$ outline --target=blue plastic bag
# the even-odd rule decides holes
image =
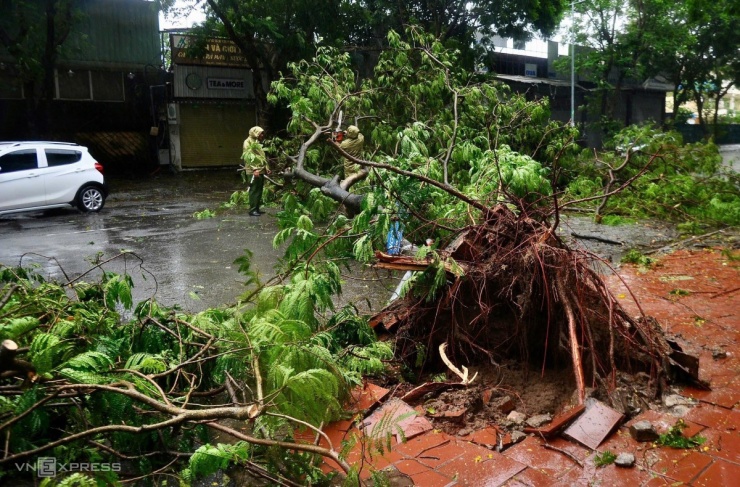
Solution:
[[[395,221],[391,223],[387,237],[386,248],[387,254],[392,255],[400,255],[401,251],[403,236],[403,226],[399,221]]]

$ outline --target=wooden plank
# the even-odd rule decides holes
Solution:
[[[375,267],[395,270],[414,271],[422,271],[427,269],[431,263],[431,260],[419,259],[408,256],[394,256],[376,250],[375,256],[377,260]],[[454,274],[452,264],[446,260],[444,266],[447,272]],[[462,263],[457,263],[459,268],[466,272],[468,266]]]

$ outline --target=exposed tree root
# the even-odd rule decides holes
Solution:
[[[439,359],[436,351],[442,343],[447,343],[449,356],[458,364],[492,362],[511,357],[549,367],[572,366],[581,403],[587,387],[613,387],[617,372],[644,372],[650,374],[653,396],[660,392],[677,364],[671,358],[672,350],[657,323],[648,317],[631,318],[621,307],[607,288],[603,280],[592,268],[593,255],[566,246],[546,223],[516,214],[503,204],[492,209],[484,223],[466,228],[441,254],[442,259],[454,259],[466,273],[460,278],[449,272],[447,285],[430,300],[428,289],[418,286],[402,299],[396,300],[372,319],[372,325],[382,326],[395,334],[397,355],[408,363],[423,362],[425,366],[436,366]],[[385,258],[385,267],[394,265]]]

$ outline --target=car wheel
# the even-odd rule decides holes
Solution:
[[[103,208],[105,200],[105,196],[100,188],[93,185],[85,186],[77,193],[76,205],[82,212],[98,212]]]

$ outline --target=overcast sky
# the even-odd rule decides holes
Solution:
[[[191,27],[193,24],[201,22],[206,18],[200,7],[193,8],[198,0],[176,0],[175,7],[166,18],[161,12],[159,17],[160,30]]]
[[[183,28],[188,28],[206,19],[201,6],[205,3],[203,0],[176,0],[174,7],[167,17],[160,13],[160,30]],[[547,53],[547,48],[546,42],[535,40],[527,44],[527,49],[536,52]],[[567,53],[567,46],[561,45],[562,54]],[[561,36],[556,34],[552,40],[559,40]],[[566,15],[565,28],[567,29],[568,24]]]

